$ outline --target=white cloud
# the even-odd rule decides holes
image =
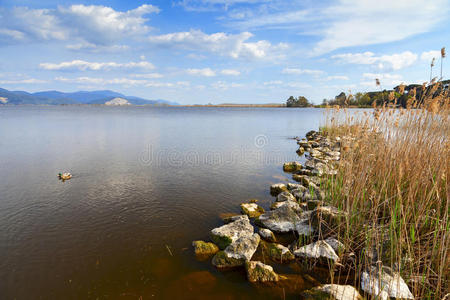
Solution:
[[[365,86],[371,87],[375,88],[376,86],[375,79],[379,79],[382,87],[391,86],[395,86],[400,84],[403,83],[403,78],[402,76],[398,74],[384,73],[363,73],[362,77],[363,79],[364,80],[360,82],[360,85]]]
[[[118,52],[128,50],[130,49],[130,47],[126,45],[98,45],[90,43],[84,42],[81,43],[73,44],[66,45],[65,48],[70,50],[77,51],[82,50],[96,53],[100,52],[104,53],[105,52]]]
[[[268,86],[277,85],[281,85],[283,82],[279,80],[274,80],[272,81],[268,81],[263,83],[263,85]]]
[[[335,75],[331,76],[327,76],[326,80],[349,80],[349,77],[344,75]]]
[[[135,9],[122,12],[113,9],[109,7],[98,5],[79,5],[72,5],[68,7],[60,6],[56,9],[33,9],[25,7],[4,8],[0,8],[0,37],[2,41],[7,37],[6,43],[36,40],[42,41],[51,40],[67,40],[80,39],[83,43],[71,45],[68,47],[74,50],[79,49],[84,49],[83,44],[104,45],[110,44],[120,39],[147,33],[151,28],[144,24],[149,20],[143,16],[153,13],[158,13],[160,10],[156,6],[144,4]]]
[[[121,63],[111,62],[89,62],[81,60],[75,60],[68,62],[62,62],[58,64],[52,63],[40,63],[39,67],[46,70],[79,70],[83,71],[88,70],[92,70],[96,71],[98,70],[121,69],[131,69],[135,68],[148,69],[155,69],[154,65],[149,62],[144,61],[138,62]]]
[[[331,56],[331,58],[336,59],[342,62],[347,63],[353,64],[372,65],[376,66],[379,70],[399,70],[410,66],[414,64],[417,60],[418,55],[408,51],[396,54],[376,56],[373,52],[355,53],[351,53],[339,54]]]
[[[324,72],[320,70],[301,69],[297,68],[284,68],[282,71],[283,74],[299,75],[304,74],[317,76],[323,74]]]
[[[87,84],[93,86],[117,85],[126,86],[136,86],[153,87],[157,88],[162,87],[176,87],[185,88],[190,86],[190,83],[186,81],[179,81],[174,83],[170,82],[165,82],[151,81],[143,79],[121,78],[114,78],[108,79],[97,77],[83,77],[69,78],[60,76],[55,78],[56,81],[67,83],[73,83],[85,85]]]
[[[420,57],[421,59],[421,60],[425,61],[429,63],[431,63],[432,59],[435,58],[436,60],[441,57],[441,53],[440,50],[430,50],[432,51],[427,51],[422,53]]]
[[[245,32],[237,34],[229,34],[222,32],[211,34],[206,34],[199,30],[193,30],[186,32],[179,32],[166,34],[162,35],[152,36],[148,38],[149,43],[155,46],[170,48],[177,48],[215,53],[224,56],[228,56],[234,58],[255,58],[257,59],[278,57],[282,56],[282,51],[288,48],[287,44],[281,43],[274,45],[267,41],[263,40],[255,42],[247,42],[254,35],[249,32]]]
[[[32,78],[28,78],[28,79],[8,80],[0,80],[0,84],[38,84],[47,83],[50,81]]]
[[[133,77],[138,78],[153,79],[162,78],[165,76],[159,73],[148,73],[146,74],[136,74],[130,75]]]
[[[364,0],[340,0],[337,5],[333,5],[323,12],[330,21],[324,24],[329,24],[323,30],[323,38],[316,46],[314,50],[315,54],[321,54],[345,47],[358,46],[384,43],[402,40],[411,36],[429,31],[445,18],[447,17],[449,6],[447,0],[437,0],[433,1],[419,0],[380,0],[376,1]]]
[[[208,77],[212,77],[216,76],[216,75],[215,71],[214,71],[209,68],[206,68],[202,69],[187,69],[186,72],[191,75],[195,75]]]
[[[244,86],[243,84],[231,82],[232,83],[222,81],[218,81],[211,84],[211,86],[212,88],[220,90],[227,90],[231,88],[239,88]]]
[[[242,73],[240,71],[232,69],[223,69],[221,72],[222,75],[233,76],[238,76]]]

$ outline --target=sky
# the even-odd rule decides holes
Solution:
[[[0,0],[0,87],[12,90],[38,91],[55,90],[70,92],[80,90],[111,90],[148,99],[165,99],[183,104],[256,103],[282,103],[290,96],[305,96],[312,102],[318,104],[325,98],[331,99],[342,91],[352,93],[377,90],[374,78],[379,78],[382,88],[389,89],[401,83],[422,83],[430,80],[430,62],[436,58],[432,76],[440,77],[441,60],[440,49],[445,46],[450,47],[450,0],[339,0],[335,1],[285,0],[168,0],[138,1]],[[443,62],[443,78],[450,78],[450,62],[447,57]]]

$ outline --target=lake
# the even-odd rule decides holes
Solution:
[[[290,180],[290,175],[282,171],[282,162],[298,160],[294,136],[304,136],[307,131],[318,128],[323,118],[323,109],[281,108],[146,107],[57,106],[2,106],[0,113],[0,299],[211,299],[241,299],[294,297],[287,290],[275,287],[257,287],[247,282],[244,270],[218,271],[207,261],[196,261],[191,244],[193,240],[207,240],[211,229],[223,225],[220,213],[240,213],[239,204],[253,198],[258,199],[260,205],[268,209],[272,200],[269,191],[270,184]],[[57,177],[58,172],[72,172],[73,178],[63,183]]]

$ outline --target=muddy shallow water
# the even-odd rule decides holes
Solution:
[[[268,190],[270,184],[291,179],[282,169],[282,162],[297,160],[295,141],[288,139],[294,136],[304,136],[308,130],[317,129],[323,116],[323,111],[318,109],[274,108],[171,108],[66,106],[62,107],[0,107],[0,299],[82,299],[86,298],[123,299],[249,299],[257,295],[261,298],[289,298],[313,284],[317,273],[292,276],[289,286],[256,287],[247,282],[244,271],[219,272],[207,261],[196,261],[191,244],[192,240],[208,239],[209,230],[222,224],[220,213],[239,212],[239,204],[253,198],[259,199],[259,204],[268,209],[272,200]],[[300,266],[280,266],[275,270],[285,274],[294,274]],[[73,173],[73,179],[64,182],[59,181],[56,175],[65,171]]]

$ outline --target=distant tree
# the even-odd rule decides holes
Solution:
[[[299,96],[298,98],[293,98],[295,97],[291,96],[287,99],[286,104],[286,106],[289,107],[307,107],[311,106],[311,104],[307,99],[307,98],[303,96]]]
[[[290,107],[295,106],[296,99],[292,96],[290,96],[287,101],[286,104],[287,107]]]

